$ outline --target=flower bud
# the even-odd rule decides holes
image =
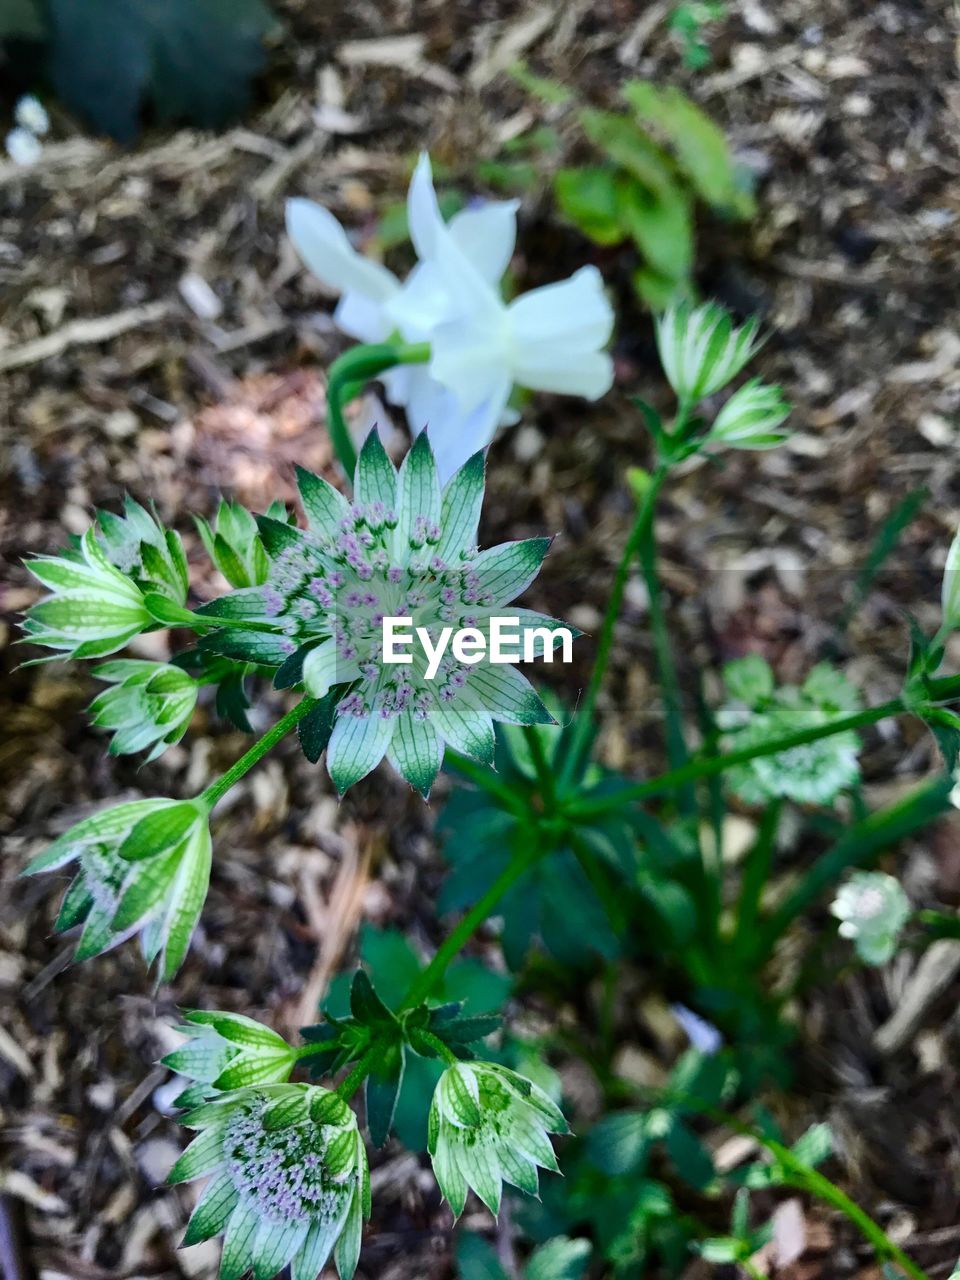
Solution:
[[[757,349],[758,322],[754,317],[741,328],[735,328],[728,312],[712,302],[693,309],[687,301],[672,304],[656,323],[656,339],[663,369],[679,400],[691,406],[727,385],[742,369]]]
[[[780,387],[768,386],[755,378],[735,392],[722,408],[706,438],[706,443],[715,443],[741,449],[765,449],[778,446],[789,436],[789,431],[779,429],[790,413],[790,406],[782,397]]]
[[[188,568],[180,536],[174,531],[164,529],[155,512],[149,511],[127,495],[124,502],[124,515],[120,517],[103,510],[97,512],[102,544],[110,561],[133,578],[145,592],[156,593],[181,606],[185,605],[189,583]]]
[[[105,952],[135,934],[140,936],[142,951],[149,965],[159,956],[160,979],[168,981],[181,965],[208,889],[211,858],[211,843],[206,810],[195,802],[154,798],[130,802],[101,811],[75,825],[26,867],[23,875],[55,870],[77,860],[80,869],[64,898],[55,927],[58,933],[83,923],[74,959],[80,961]]]
[[[110,562],[99,543],[94,528],[85,532],[78,552],[68,551],[59,556],[39,557],[26,562],[26,567],[51,593],[27,612],[22,629],[30,641],[75,658],[95,658],[115,652],[144,630],[155,625],[137,585]]]
[[[367,1158],[354,1113],[340,1097],[319,1086],[290,1084],[243,1088],[188,1113],[182,1123],[200,1133],[175,1164],[167,1180],[175,1184],[208,1175],[209,1180],[188,1225],[183,1245],[191,1245],[225,1232],[221,1275],[242,1276],[250,1271],[261,1280],[268,1280],[289,1265],[291,1280],[316,1280],[332,1251],[341,1280],[351,1280],[358,1260],[363,1219],[370,1214],[370,1188]]]
[[[910,903],[899,882],[892,876],[877,872],[857,872],[840,888],[831,907],[831,913],[841,921],[838,931],[840,935],[853,941],[858,955],[866,964],[878,966],[888,962],[895,952],[901,931],[911,913]]]
[[[111,755],[128,754],[152,747],[147,761],[155,759],[169,746],[179,741],[187,729],[195,707],[199,686],[188,673],[175,665],[120,659],[101,665],[93,671],[94,676],[116,686],[98,695],[89,707],[93,725],[115,732],[108,751]]]
[[[960,531],[959,529],[949,548],[944,570],[941,593],[942,613],[942,624],[944,628],[952,630],[960,627]]]
[[[518,1074],[496,1063],[474,1061],[449,1066],[436,1087],[429,1114],[428,1147],[439,1186],[457,1218],[463,1212],[468,1186],[474,1190],[494,1215],[498,1213],[503,1181],[535,1196],[538,1191],[538,1167],[559,1171],[548,1134],[570,1132],[562,1113],[543,1090]]]
[[[196,1083],[176,1100],[179,1107],[193,1106],[217,1093],[258,1084],[285,1084],[297,1060],[297,1052],[283,1038],[269,1028],[243,1015],[224,1012],[195,1010],[184,1013],[185,1024],[177,1029],[190,1039],[162,1059],[162,1064]]]
[[[201,517],[195,517],[197,528],[208,554],[216,567],[234,588],[243,588],[261,585],[267,578],[269,563],[254,517],[238,503],[221,500],[213,527]]]

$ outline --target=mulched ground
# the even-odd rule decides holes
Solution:
[[[205,707],[187,740],[150,767],[110,763],[82,715],[93,685],[78,667],[16,668],[14,617],[34,596],[18,559],[86,528],[92,506],[116,506],[124,490],[154,501],[200,559],[186,511],[212,512],[220,488],[261,509],[275,496],[291,497],[292,462],[328,467],[321,371],[342,345],[329,319],[331,301],[302,273],[281,233],[283,197],[308,193],[369,238],[384,202],[401,197],[415,150],[426,144],[467,189],[475,186],[465,156],[493,157],[504,139],[551,113],[500,72],[518,54],[599,105],[615,105],[616,85],[629,75],[679,82],[716,115],[759,178],[759,216],[745,229],[703,220],[699,251],[701,287],[743,312],[759,310],[772,334],[756,371],[782,382],[795,407],[796,434],[783,450],[690,467],[668,492],[658,528],[685,686],[699,669],[759,646],[789,680],[838,642],[849,672],[872,701],[896,693],[904,658],[903,607],[934,626],[941,560],[960,516],[956,466],[960,336],[957,296],[960,104],[952,13],[935,0],[888,0],[856,12],[841,0],[740,0],[717,30],[714,67],[692,79],[662,24],[668,5],[480,2],[291,5],[269,106],[221,137],[178,132],[123,153],[54,120],[57,139],[30,173],[0,163],[0,398],[0,548],[10,567],[0,593],[5,676],[0,693],[0,1117],[6,1210],[23,1241],[11,1278],[212,1277],[217,1247],[175,1251],[191,1193],[158,1187],[181,1141],[157,1059],[169,1046],[176,1004],[241,1009],[288,1031],[310,1019],[330,976],[350,961],[359,921],[399,925],[426,949],[441,936],[430,905],[441,872],[424,807],[384,770],[338,808],[326,776],[286,745],[239,786],[216,818],[214,879],[196,944],[175,987],[155,989],[129,946],[81,969],[67,968],[70,945],[50,935],[57,895],[49,883],[14,881],[25,859],[94,804],[139,793],[191,794],[243,749]],[[956,1117],[957,947],[944,943],[925,967],[903,955],[883,975],[847,978],[812,995],[804,1008],[804,1084],[785,1110],[797,1124],[829,1118],[842,1146],[834,1172],[935,1275],[947,1275],[960,1250],[960,1135]],[[525,288],[595,259],[622,303],[616,347],[619,389],[598,406],[541,396],[492,450],[485,541],[548,531],[560,535],[530,602],[595,631],[631,512],[622,473],[648,456],[632,393],[662,403],[648,319],[628,295],[628,257],[594,249],[550,219],[545,199],[525,205],[515,272]],[[375,1169],[375,1212],[359,1274],[386,1280],[449,1276],[449,1221],[429,1176],[402,1150],[389,1148]],[[605,761],[638,774],[660,766],[660,738],[642,590],[631,583],[603,708]],[[915,726],[897,723],[872,736],[866,758],[869,797],[890,798],[932,767],[931,745]],[[959,828],[947,822],[904,851],[898,867],[923,900],[960,901]],[[908,494],[924,486],[929,496],[843,639],[835,624],[877,530]],[[789,1277],[877,1275],[848,1231],[808,1205],[808,1251]],[[658,993],[647,991],[618,1017],[623,1050],[655,1044],[662,1069],[678,1047],[656,1039]],[[585,639],[576,668],[546,674],[573,700],[592,656]],[[873,1046],[874,1033],[908,1000],[919,1010],[913,1025]],[[264,695],[263,724],[276,713],[275,697]]]

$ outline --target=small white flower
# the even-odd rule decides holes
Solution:
[[[722,1048],[723,1040],[721,1033],[714,1025],[682,1004],[676,1003],[669,1007],[675,1019],[688,1038],[693,1049],[707,1056],[712,1056]]]
[[[42,145],[38,138],[26,128],[16,127],[7,133],[5,143],[6,150],[10,158],[15,164],[25,167],[33,166],[40,159],[42,152]]]
[[[910,903],[898,881],[892,876],[877,872],[857,872],[840,888],[831,907],[831,913],[841,921],[838,931],[840,935],[853,941],[858,954],[866,964],[881,965],[887,962],[895,952],[900,933],[911,913]]]
[[[26,95],[17,102],[14,114],[15,121],[17,125],[38,137],[43,137],[48,133],[50,125],[49,118],[45,109],[40,101],[34,95]]]
[[[758,320],[752,319],[739,329],[734,327],[730,314],[717,304],[709,303],[693,309],[687,301],[672,304],[656,323],[656,339],[663,369],[678,398],[691,406],[726,386],[743,368],[757,349]]]
[[[538,288],[505,305],[499,284],[512,256],[516,237],[516,202],[491,202],[459,212],[448,225],[442,219],[434,190],[428,156],[421,155],[407,197],[410,234],[420,262],[402,284],[386,267],[362,257],[352,248],[342,227],[328,211],[304,199],[287,202],[287,229],[306,266],[323,282],[343,295],[334,316],[339,327],[362,342],[381,342],[398,333],[408,343],[428,342],[433,352],[428,365],[403,365],[383,376],[389,400],[405,407],[414,434],[429,425],[442,481],[448,479],[473,453],[489,444],[498,426],[513,424],[518,417],[507,408],[513,385],[595,399],[607,392],[613,380],[612,359],[603,349],[613,328],[613,314],[595,267],[583,268],[568,280]]]
[[[781,428],[790,413],[790,406],[783,398],[779,387],[765,385],[758,379],[753,379],[735,392],[720,411],[707,437],[707,441],[742,449],[764,449],[776,447],[788,437],[789,431]]]

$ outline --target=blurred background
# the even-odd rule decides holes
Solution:
[[[57,896],[49,882],[15,880],[26,859],[96,803],[143,794],[191,794],[237,756],[245,740],[203,704],[189,736],[155,763],[113,762],[82,714],[95,686],[78,664],[18,668],[15,617],[37,597],[20,558],[54,550],[129,492],[184,534],[199,596],[217,589],[189,514],[213,515],[221,491],[257,510],[294,496],[294,462],[335,478],[325,426],[324,370],[346,344],[330,319],[334,301],[301,267],[283,233],[283,199],[305,194],[334,211],[360,248],[402,270],[411,264],[402,201],[418,150],[429,148],[446,211],[479,196],[522,199],[512,284],[525,290],[596,263],[615,301],[617,388],[599,404],[538,395],[492,447],[482,543],[549,532],[559,537],[528,602],[596,633],[632,511],[624,470],[650,460],[635,396],[668,407],[653,348],[651,309],[680,287],[761,317],[770,336],[755,369],[795,403],[794,436],[780,451],[695,461],[667,493],[659,526],[669,606],[685,688],[729,658],[760,651],[784,680],[797,680],[828,650],[871,701],[897,693],[904,659],[903,609],[935,627],[942,558],[958,522],[960,114],[954,10],[942,0],[730,0],[723,2],[360,0],[350,5],[232,0],[0,0],[0,291],[0,642],[5,675],[0,690],[0,1238],[5,1280],[215,1276],[218,1244],[176,1250],[193,1192],[160,1186],[181,1144],[165,1069],[176,1005],[243,1010],[288,1033],[313,1019],[335,976],[364,954],[430,949],[443,934],[433,903],[444,872],[430,810],[385,768],[338,805],[326,774],[286,743],[217,810],[213,883],[196,941],[175,987],[156,990],[131,946],[70,969],[71,942],[52,936]],[[930,970],[904,955],[890,969],[815,985],[792,1015],[800,1032],[791,1090],[775,1103],[789,1129],[829,1117],[842,1145],[833,1173],[921,1255],[931,1275],[947,1275],[960,1250],[960,1138],[956,1110],[958,943]],[[423,1155],[393,1143],[374,1160],[374,1211],[358,1274],[385,1280],[456,1276],[449,1222]],[[640,777],[663,760],[641,582],[631,582],[602,711],[601,759]],[[604,998],[602,968],[588,958],[561,973],[538,961],[507,973],[496,942],[484,935],[470,953],[478,1003],[510,999],[511,1018],[534,1040],[549,1026],[591,1021]],[[607,1017],[614,1072],[646,1084],[663,1080],[687,1041],[666,1013],[671,995],[635,965]],[[934,750],[919,726],[889,722],[867,740],[866,795],[890,800],[928,771]],[[781,1276],[881,1275],[827,1212],[805,1205],[798,1251]],[[900,855],[902,879],[960,903],[959,827],[946,819]],[[598,1116],[603,1097],[590,1070],[554,1045],[549,1052],[580,1128]],[[358,434],[376,421],[399,457],[406,426],[370,393],[351,410]],[[468,1209],[465,1228],[486,1233],[515,1277],[515,1225]],[[573,704],[593,654],[589,633],[572,668],[544,668],[542,679]],[[264,690],[257,724],[269,724],[281,696]],[[733,815],[730,841],[749,839],[750,814]],[[144,656],[166,657],[162,635],[141,641]],[[622,93],[634,81],[651,86],[640,105]],[[691,1280],[717,1271],[698,1260],[682,1270]],[[864,578],[879,536],[883,569]]]

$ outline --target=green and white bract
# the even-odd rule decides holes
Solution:
[[[538,1166],[556,1172],[558,1167],[548,1134],[570,1132],[561,1111],[542,1089],[518,1074],[496,1063],[476,1061],[450,1065],[439,1081],[432,1100],[428,1125],[428,1147],[439,1186],[457,1218],[463,1212],[468,1187],[472,1188],[495,1216],[498,1212],[504,1180],[533,1196],[538,1193]]]
[[[151,748],[147,761],[155,759],[184,736],[196,705],[198,686],[195,680],[181,668],[174,665],[147,661],[118,659],[100,666],[93,671],[94,676],[115,686],[98,695],[89,706],[93,725],[113,731],[109,751],[111,755],[128,754]]]
[[[734,379],[756,351],[759,322],[753,318],[740,328],[735,328],[729,313],[717,304],[710,303],[694,308],[687,301],[673,304],[656,322],[656,339],[663,369],[679,400],[691,406],[720,390]]]
[[[753,379],[735,392],[721,409],[705,439],[706,444],[717,444],[736,449],[765,449],[777,447],[787,439],[791,432],[782,428],[791,411],[790,405],[784,400],[780,388],[762,383],[759,379]]]
[[[194,1082],[176,1099],[176,1106],[183,1108],[195,1106],[217,1093],[254,1085],[285,1083],[297,1061],[297,1053],[284,1039],[271,1029],[241,1014],[216,1011],[191,1010],[184,1013],[184,1025],[177,1028],[188,1040],[161,1060],[163,1065]]]
[[[139,933],[142,950],[148,965],[159,957],[160,978],[169,981],[181,965],[208,889],[211,860],[211,843],[206,810],[192,802],[157,798],[129,802],[97,813],[75,825],[29,864],[23,874],[39,874],[78,861],[79,871],[65,895],[55,927],[60,932],[84,924],[74,957],[78,962],[104,952]]]
[[[832,914],[840,920],[839,931],[841,936],[853,941],[858,955],[867,964],[876,966],[884,964],[891,959],[896,949],[901,931],[911,913],[910,902],[896,878],[881,872],[857,872],[839,890],[831,907]]]
[[[441,765],[445,743],[487,765],[493,762],[495,720],[516,724],[551,723],[552,718],[525,676],[510,664],[460,663],[448,651],[434,679],[426,679],[426,658],[415,644],[410,666],[383,661],[383,617],[409,617],[436,641],[442,627],[475,627],[489,639],[489,622],[534,581],[550,542],[538,537],[477,552],[476,539],[484,488],[483,457],[478,453],[441,489],[427,433],[420,434],[397,473],[375,431],[368,436],[359,459],[353,503],[321,479],[301,470],[298,483],[309,526],[303,531],[263,516],[259,525],[271,566],[265,584],[226,595],[199,611],[211,623],[220,618],[231,625],[204,638],[200,647],[232,657],[280,666],[317,698],[329,697],[334,721],[327,751],[327,769],[341,794],[387,757],[396,769],[426,797]],[[543,653],[545,638],[531,636],[536,628],[554,632],[560,622],[510,605],[509,614],[518,618],[521,648],[527,634],[538,641],[533,652]]]
[[[861,709],[860,693],[838,672],[825,662],[813,668],[802,686],[775,686],[772,670],[757,654],[726,665],[724,679],[732,698],[717,714],[717,725],[732,734],[731,743],[734,750],[758,746],[807,729],[818,728]],[[747,804],[762,804],[779,797],[803,804],[826,804],[858,781],[860,739],[854,731],[847,730],[768,756],[762,756],[727,771],[730,788]]]
[[[90,527],[83,537],[78,550],[66,550],[58,556],[39,557],[26,561],[26,567],[51,593],[28,610],[23,625],[25,636],[33,643],[59,651],[58,656],[78,658],[96,658],[116,652],[134,637],[155,624],[139,587],[111,562],[98,541],[95,528]]]
[[[291,1280],[315,1280],[332,1252],[341,1280],[353,1276],[359,1255],[363,1219],[370,1213],[370,1185],[366,1153],[353,1112],[339,1096],[319,1086],[291,1084],[243,1088],[185,1114],[181,1123],[200,1132],[173,1167],[168,1180],[174,1184],[205,1176],[211,1178],[190,1220],[183,1243],[189,1246],[225,1231],[220,1280],[238,1280],[252,1270],[254,1280],[269,1280],[289,1265]]]

